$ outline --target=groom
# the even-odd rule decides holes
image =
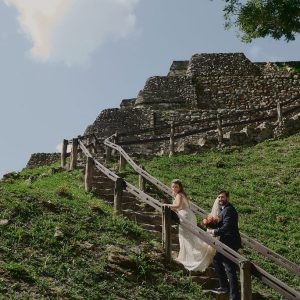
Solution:
[[[221,208],[221,212],[219,217],[219,221],[216,229],[208,229],[207,231],[214,236],[220,236],[220,241],[229,247],[236,251],[241,247],[241,240],[238,228],[238,215],[236,210],[233,205],[229,203],[229,191],[220,191],[218,195],[218,201]],[[236,271],[236,265],[218,251],[214,257],[213,262],[214,266],[219,278],[220,287],[216,289],[217,291],[226,292],[230,291],[230,300],[240,300],[239,286]]]

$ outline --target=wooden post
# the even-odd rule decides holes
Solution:
[[[91,142],[93,146],[93,153],[97,153],[97,138],[94,133],[91,138]]]
[[[277,111],[278,117],[277,122],[279,126],[282,125],[282,106],[280,102],[281,101],[277,101]]]
[[[114,212],[113,210],[114,215],[118,215],[122,213],[122,197],[123,193],[124,181],[122,178],[118,178],[116,182],[115,181],[114,196]]]
[[[139,189],[144,192],[145,192],[146,188],[146,181],[144,177],[143,176],[139,174]]]
[[[162,244],[165,254],[167,260],[170,261],[171,259],[171,211],[170,207],[166,206],[162,206]]]
[[[173,156],[174,154],[174,123],[172,120],[171,124],[170,137],[169,153],[169,157]]]
[[[72,141],[72,148],[71,155],[70,170],[74,170],[76,168],[78,152],[78,140],[77,138],[73,138]]]
[[[61,166],[63,169],[66,165],[67,149],[68,144],[68,140],[66,140],[64,139],[62,144],[61,157]]]
[[[223,135],[222,124],[222,120],[220,114],[217,114],[217,124],[218,140],[218,146],[221,147],[223,143]]]
[[[112,138],[112,143],[117,144],[118,142],[118,132],[116,132],[114,136]],[[118,151],[114,149],[111,150],[111,155],[114,156]]]
[[[251,265],[250,261],[246,260],[244,260],[239,263],[240,267],[240,272],[241,292],[241,300],[252,300],[252,296],[251,269]]]
[[[111,159],[111,148],[108,146],[107,145],[105,149],[106,149],[105,153],[106,152],[105,162],[108,163]]]
[[[126,163],[126,161],[122,155],[123,154],[120,154],[119,167],[119,171],[120,173],[123,169],[124,170]]]
[[[92,185],[93,176],[94,170],[94,161],[91,157],[87,157],[87,160],[85,172],[85,189],[87,192],[91,191]]]

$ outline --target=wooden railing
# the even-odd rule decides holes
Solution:
[[[288,115],[296,111],[300,111],[300,103],[295,103],[300,100],[300,95],[297,96],[284,102],[277,102],[276,104],[264,107],[236,112],[226,115],[218,112],[215,117],[205,118],[187,122],[178,122],[180,123],[172,122],[170,124],[126,132],[118,132],[117,138],[119,145],[131,145],[170,140],[170,152],[174,152],[174,148],[172,148],[172,143],[177,139],[211,131],[213,130],[217,130],[219,144],[222,143],[223,137],[223,133],[222,129],[237,126],[253,124],[260,122],[274,120],[279,126],[282,125],[283,117]],[[141,136],[139,135],[150,132],[160,132],[159,137],[151,137],[139,138],[135,135]],[[236,120],[240,117],[243,117],[249,115],[254,112],[260,115],[253,118],[253,117],[246,120]],[[179,133],[175,133],[176,129],[180,132],[180,128],[186,126],[195,127]],[[294,102],[295,107],[289,107],[287,106]],[[121,138],[127,138],[124,140]]]
[[[152,176],[136,164],[124,150],[121,146],[111,142],[110,140],[115,140],[115,134],[103,142],[109,148],[118,151],[120,155],[120,169],[124,168],[125,162],[129,163],[132,167],[139,175],[140,179],[139,182],[146,180],[154,185],[161,191],[170,196],[172,195],[171,189]],[[300,274],[300,266],[288,260],[270,249],[254,240],[243,233],[241,235],[243,244],[250,247],[271,260],[280,266],[288,270],[299,277]],[[289,299],[299,299],[300,295],[298,292],[253,263],[250,263],[251,267],[251,273],[262,280],[267,285]],[[191,202],[191,207],[195,213],[203,216],[208,214],[203,209]],[[194,233],[207,242],[206,237]],[[229,258],[236,263],[234,256]],[[185,221],[180,220],[182,225]]]
[[[93,175],[93,169],[95,168],[115,183],[114,192],[114,214],[122,214],[122,195],[123,191],[126,191],[141,201],[149,205],[162,214],[162,241],[167,260],[171,259],[171,211],[169,207],[164,206],[161,202],[137,188],[114,173],[97,161],[85,146],[80,139],[77,138],[72,140],[72,147],[70,169],[75,168],[77,164],[78,152],[81,151],[85,156],[87,160],[85,171],[85,186],[86,190],[90,189],[91,178],[86,178]],[[241,255],[208,234],[200,228],[190,223],[189,221],[175,213],[181,225],[193,234],[201,239],[228,258],[236,263],[240,268],[241,288],[242,300],[252,300],[251,281],[251,265],[246,258]],[[297,298],[289,298],[293,300]]]
[[[265,246],[259,243],[255,240],[249,237],[245,234],[241,232],[242,241],[245,245],[249,246],[274,262],[290,271],[295,275],[300,276],[300,266],[295,264],[281,256]],[[109,147],[116,150],[120,155],[139,175],[139,176],[156,187],[161,191],[165,193],[169,196],[172,196],[172,190],[167,186],[154,177],[136,164],[130,156],[126,153],[122,147],[113,143],[109,141],[111,137],[104,141],[104,144]],[[191,202],[191,207],[194,212],[199,215],[203,217],[209,214],[204,210],[195,204]]]
[[[169,196],[172,196],[172,190],[136,164],[130,156],[126,153],[122,147],[110,141],[116,137],[114,135],[105,140],[104,144],[108,147],[117,151],[120,155],[120,169],[124,168],[125,162],[130,164],[133,169],[138,173],[140,178],[139,181],[140,182],[145,180],[155,186],[161,191],[165,193]],[[278,265],[286,269],[296,275],[300,277],[300,266],[290,261],[243,233],[241,233],[242,242],[256,251],[271,260]],[[300,299],[300,294],[295,290],[270,274],[252,262],[250,263],[251,269],[250,273],[256,276],[264,283],[289,299]],[[208,213],[204,210],[192,202],[191,207],[194,212],[199,215],[206,216]],[[200,238],[211,245],[208,241],[206,236],[199,229],[191,228],[192,232]],[[241,256],[238,260],[231,252],[228,256],[224,254],[227,257],[239,265],[241,270]],[[219,249],[218,244],[215,240],[210,240],[210,242],[214,242],[215,249],[223,254]],[[179,219],[182,226],[189,224],[187,220]],[[247,259],[243,258],[244,262],[248,263]],[[225,249],[226,252],[229,249]],[[249,287],[247,287],[248,291]]]
[[[149,205],[162,214],[162,222],[163,244],[167,258],[171,259],[171,210],[156,199],[146,193],[143,189],[145,181],[149,182],[167,195],[171,197],[171,189],[152,176],[136,164],[120,145],[128,143],[119,141],[119,145],[111,141],[118,138],[114,135],[104,141],[106,148],[106,160],[111,157],[112,148],[120,154],[120,169],[124,168],[125,163],[129,163],[139,175],[140,179],[140,190],[111,171],[95,159],[87,148],[95,146],[96,141],[86,146],[79,138],[69,141],[72,145],[70,164],[70,169],[75,169],[76,167],[78,152],[80,151],[86,156],[85,183],[86,190],[90,190],[92,186],[93,169],[95,168],[115,183],[114,194],[114,214],[121,214],[122,195],[123,191],[126,191],[141,201]],[[252,300],[251,283],[251,274],[257,277],[265,284],[275,290],[288,299],[295,300],[300,300],[300,293],[287,285],[241,255],[208,234],[200,228],[192,224],[187,220],[176,214],[181,226],[182,226],[214,248],[239,266],[240,270],[241,292],[243,300]],[[286,105],[291,103],[300,99],[300,95],[292,99],[271,107],[248,110],[247,112],[258,112],[271,110],[277,108],[277,113],[270,113],[264,116],[250,120],[239,121],[235,122],[229,121],[226,124],[219,114],[216,118],[211,118],[194,122],[189,122],[188,125],[209,122],[217,122],[214,125],[196,129],[175,135],[174,128],[188,124],[178,124],[164,125],[164,126],[136,131],[132,134],[139,134],[149,132],[156,130],[171,129],[171,133],[168,137],[153,138],[141,140],[131,141],[127,144],[142,143],[170,139],[170,137],[175,139],[199,133],[217,129],[220,134],[222,134],[222,128],[258,122],[273,119],[277,117],[277,123],[280,124],[283,116],[299,110],[300,104],[293,107],[282,112],[282,104]],[[300,266],[288,260],[251,238],[242,233],[241,235],[243,243],[249,246],[261,254],[298,276],[300,275]],[[195,213],[203,216],[207,215],[207,212],[192,202],[191,207]],[[63,144],[62,159],[62,166],[66,167],[66,152],[68,141],[64,140]],[[236,117],[246,111],[235,113]],[[118,137],[126,135],[121,133]],[[219,141],[222,140],[220,136]]]
[[[70,169],[76,168],[78,155],[79,150],[84,154],[87,160],[85,170],[85,186],[86,190],[90,190],[93,173],[93,169],[95,168],[115,183],[114,192],[114,214],[122,214],[122,192],[126,191],[141,201],[149,205],[162,214],[162,230],[163,244],[167,259],[171,259],[171,212],[170,208],[163,206],[161,202],[131,184],[120,177],[96,160],[81,140],[77,138],[72,140],[72,147],[70,163]],[[252,274],[261,279],[261,281],[287,298],[293,300],[300,299],[300,294],[295,290],[251,262],[241,255],[208,234],[200,228],[190,223],[189,221],[177,214],[180,225],[184,227],[189,231],[200,238],[219,252],[238,265],[240,269],[241,290],[242,300],[252,300],[251,276]],[[170,189],[161,183],[142,169],[143,178],[149,178],[150,182],[159,186],[170,196]],[[194,204],[191,205],[194,211],[202,214],[206,214],[206,212]],[[129,156],[126,161],[134,163]],[[114,144],[114,149],[117,150],[119,146]],[[108,140],[107,145],[113,146]],[[62,158],[66,155],[62,152]],[[128,155],[122,150],[123,154]]]

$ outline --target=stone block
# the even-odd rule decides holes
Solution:
[[[274,131],[275,125],[272,124],[267,122],[263,122],[258,126],[256,127],[257,131],[257,136],[256,134],[255,140],[256,142],[260,142],[274,137]]]
[[[250,141],[246,133],[244,132],[234,132],[233,131],[226,133],[224,136],[224,138],[229,140],[229,144],[232,145],[242,145],[249,144]]]

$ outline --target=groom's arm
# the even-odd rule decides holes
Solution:
[[[223,217],[223,223],[221,227],[216,229],[214,229],[213,234],[215,236],[220,236],[225,234],[231,231],[234,223],[234,220],[235,216],[234,211],[229,208],[228,209],[224,214]]]

